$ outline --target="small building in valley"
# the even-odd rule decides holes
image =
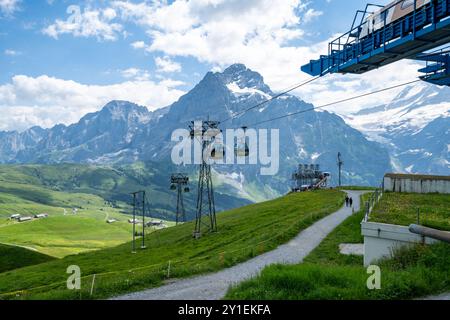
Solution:
[[[161,219],[160,221],[152,220],[153,221],[146,222],[146,226],[148,227],[155,226],[161,226],[163,225],[163,221]]]
[[[40,213],[42,214],[37,214],[33,216],[37,219],[46,218],[48,217],[48,214],[46,213]]]
[[[33,218],[29,216],[25,217],[21,217],[17,220],[20,222],[22,222],[31,221]]]
[[[419,174],[401,174],[389,173],[384,176],[383,187],[384,191],[396,192],[411,193],[420,193],[424,194],[429,193],[433,193],[450,194],[450,176],[423,175]]]
[[[109,224],[115,223],[117,220],[115,219],[108,219],[106,222]]]
[[[19,214],[14,214],[10,216],[10,219],[13,220],[17,220],[22,216]]]

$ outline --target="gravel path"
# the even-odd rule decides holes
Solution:
[[[230,286],[256,276],[266,266],[277,263],[290,264],[300,263],[311,251],[319,245],[326,236],[348,217],[352,214],[352,209],[345,206],[334,213],[329,215],[318,221],[311,226],[301,232],[292,240],[276,249],[224,270],[213,273],[175,281],[169,284],[156,288],[112,298],[116,300],[217,300],[223,298]],[[346,192],[354,199],[354,206],[355,212],[359,210],[360,202],[360,196],[364,191],[350,191]]]
[[[429,296],[422,299],[423,300],[443,300],[450,301],[450,292],[446,293],[440,295],[434,296]]]

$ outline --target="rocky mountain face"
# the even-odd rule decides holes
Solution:
[[[65,163],[109,164],[119,165],[141,161],[170,163],[171,150],[176,143],[171,141],[172,131],[187,127],[191,120],[223,120],[237,115],[242,111],[268,99],[274,94],[264,81],[261,75],[240,64],[231,66],[221,73],[207,73],[203,80],[171,106],[152,112],[141,106],[125,101],[111,101],[101,111],[84,116],[78,123],[69,126],[59,125],[47,130],[34,127],[22,133],[12,132],[0,133],[0,163],[40,163],[44,164]],[[336,159],[338,151],[342,154],[345,162],[343,176],[344,184],[379,185],[384,173],[391,170],[390,158],[386,149],[376,142],[370,141],[361,133],[349,125],[340,117],[332,113],[309,111],[296,116],[284,118],[255,127],[255,129],[279,129],[280,139],[279,172],[273,176],[260,176],[261,165],[214,165],[214,177],[218,192],[253,201],[263,200],[287,192],[291,186],[290,178],[299,163],[318,163],[324,171],[332,172],[336,183],[337,171]],[[272,119],[281,115],[308,109],[313,107],[294,96],[287,95],[263,105],[222,124],[220,129],[239,128],[245,125],[251,128],[254,123]],[[179,167],[172,164],[168,170],[179,171],[195,174],[197,167],[192,165]]]
[[[390,152],[392,164],[396,171],[409,173],[450,174],[450,88],[434,86],[424,83],[420,83],[406,88],[389,104],[363,110],[350,116],[344,117],[347,123],[362,132],[371,140],[377,141],[384,145]]]

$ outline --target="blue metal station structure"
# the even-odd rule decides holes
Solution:
[[[450,41],[450,0],[399,0],[385,6],[368,4],[365,9],[357,12],[350,31],[329,43],[327,55],[323,55],[317,60],[313,60],[308,64],[301,67],[302,71],[313,76],[322,76],[330,73],[353,74],[361,74],[381,67],[403,59],[411,59],[424,61],[427,65],[418,71],[424,74],[419,78],[433,84],[450,86],[450,48],[444,48]],[[376,8],[375,13],[372,8]],[[395,18],[396,14],[400,18]]]

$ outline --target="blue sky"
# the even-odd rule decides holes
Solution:
[[[191,88],[210,70],[219,71],[234,62],[240,62],[261,73],[272,89],[279,90],[309,78],[300,72],[300,66],[324,51],[330,38],[349,29],[356,10],[365,7],[366,0],[282,0],[278,1],[250,0],[135,1],[49,0],[0,0],[0,107],[7,116],[0,120],[0,130],[22,130],[32,125],[52,126],[57,123],[72,123],[88,112],[97,110],[110,99],[127,99],[155,109],[169,104]],[[295,93],[304,99],[319,104],[325,96],[344,96],[361,88],[377,87],[370,76],[362,80],[348,76],[330,78],[310,88]],[[411,75],[406,71],[394,75],[389,70],[376,74],[379,82],[411,79]],[[322,98],[316,97],[317,90],[323,90]],[[359,109],[355,104],[351,109]]]
[[[21,2],[18,9],[13,16],[7,17],[0,20],[1,39],[0,46],[1,53],[10,50],[17,52],[18,56],[7,56],[3,55],[0,61],[0,67],[3,71],[0,75],[0,83],[7,83],[14,74],[25,74],[31,76],[38,76],[44,74],[64,79],[68,79],[87,84],[109,84],[124,80],[119,71],[132,67],[148,70],[152,75],[157,71],[153,58],[164,53],[155,52],[150,54],[135,50],[129,44],[146,39],[145,29],[128,22],[124,24],[130,35],[126,37],[118,36],[117,41],[100,41],[95,37],[80,37],[74,38],[70,33],[54,39],[41,31],[57,19],[64,19],[70,17],[66,12],[69,5],[76,4],[83,10],[89,2],[56,0],[49,2],[45,0],[30,0]],[[307,45],[330,38],[334,34],[348,30],[356,9],[361,8],[364,2],[360,0],[346,0],[344,5],[339,1],[315,0],[307,7],[323,14],[308,23],[302,24],[301,28],[307,33],[306,37],[293,42],[294,45]],[[191,85],[202,75],[214,66],[210,63],[199,63],[195,58],[178,57],[174,59],[181,64],[184,72],[175,77]],[[98,1],[93,7],[103,7],[104,1]],[[303,62],[299,57],[299,66]]]

